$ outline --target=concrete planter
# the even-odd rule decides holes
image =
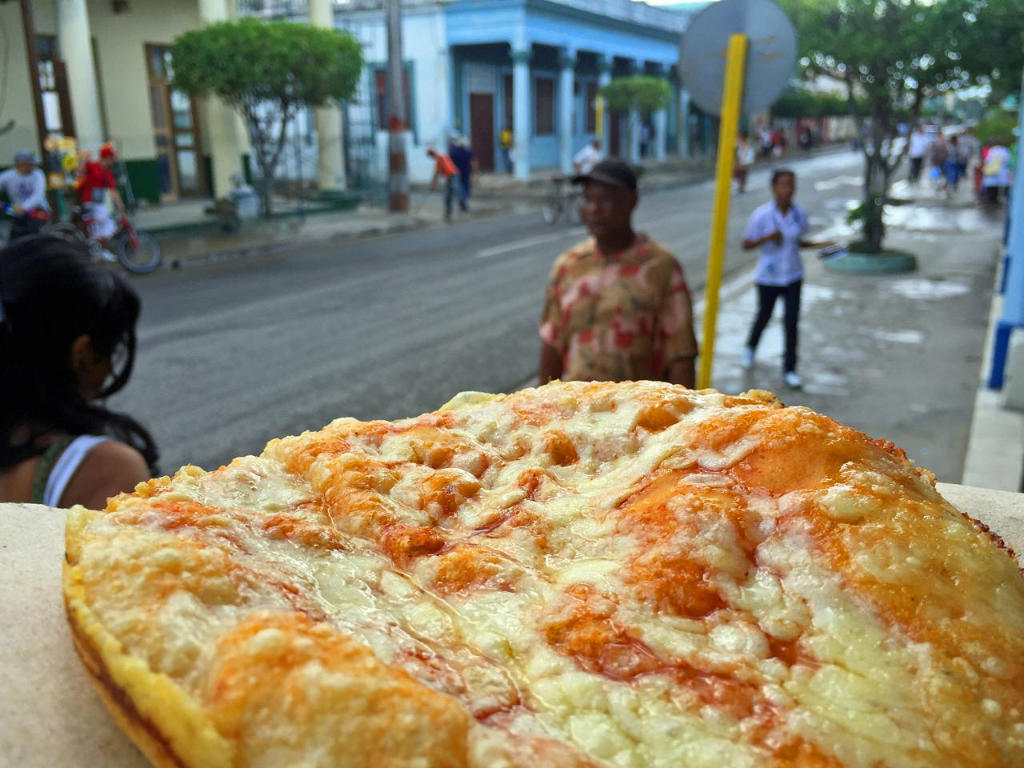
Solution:
[[[885,250],[878,253],[864,253],[851,250],[842,255],[825,260],[825,268],[833,273],[842,274],[872,275],[901,273],[914,271],[917,267],[916,256],[908,252],[893,250]]]

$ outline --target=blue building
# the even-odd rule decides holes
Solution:
[[[515,175],[526,179],[534,169],[571,170],[571,156],[595,137],[598,125],[597,90],[613,78],[643,73],[665,78],[672,84],[673,105],[651,115],[610,113],[604,121],[602,141],[607,153],[637,161],[643,153],[658,160],[675,151],[680,143],[678,114],[686,112],[686,97],[675,71],[680,37],[690,15],[624,0],[408,0],[403,5],[403,46],[411,129],[410,168],[413,181],[429,179],[431,167],[424,152],[428,146],[444,146],[452,132],[468,137],[482,170],[504,170],[500,136],[506,128],[514,137]],[[353,33],[363,44],[368,64],[360,94],[348,110],[347,121],[351,164],[366,146],[378,150],[385,144],[386,86],[386,36],[381,0],[353,0],[337,7],[336,25]]]

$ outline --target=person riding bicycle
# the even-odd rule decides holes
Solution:
[[[0,189],[10,202],[13,209],[13,221],[9,236],[10,241],[39,232],[48,219],[50,210],[46,197],[46,179],[42,171],[37,166],[39,161],[31,151],[21,150],[14,154],[14,166],[0,174]]]
[[[77,504],[102,510],[108,497],[130,489],[156,473],[157,448],[150,434],[133,418],[107,409],[101,401],[124,387],[132,372],[136,343],[135,329],[140,310],[139,294],[117,272],[92,264],[82,245],[55,236],[35,235],[13,242],[0,252],[0,377],[0,502],[35,502],[61,508]]]
[[[120,215],[125,215],[126,210],[118,190],[117,182],[112,169],[116,161],[117,153],[109,142],[103,145],[99,152],[99,161],[87,161],[84,165],[78,188],[80,202],[88,219],[88,235],[105,247],[107,242],[116,231],[117,227],[104,200],[105,193]]]

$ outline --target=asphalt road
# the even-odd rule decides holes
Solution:
[[[131,383],[111,404],[135,415],[150,427],[162,450],[161,467],[167,472],[187,462],[212,469],[238,455],[260,451],[268,439],[319,427],[338,416],[391,419],[433,410],[461,390],[509,391],[535,377],[539,344],[536,329],[546,277],[556,255],[585,236],[581,226],[545,226],[537,212],[480,219],[393,236],[309,247],[300,244],[275,254],[155,274],[135,282],[143,298],[139,356]],[[704,287],[713,186],[707,183],[644,195],[636,219],[637,225],[677,253],[695,295]],[[794,162],[799,184],[797,198],[809,211],[813,224],[826,226],[840,217],[852,187],[831,180],[856,177],[861,164],[858,155],[843,153]],[[768,197],[768,171],[751,173],[747,194],[733,198],[726,271],[733,274],[754,261],[755,253],[742,253],[738,246],[748,214]]]

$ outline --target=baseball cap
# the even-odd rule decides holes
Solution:
[[[29,150],[19,150],[14,155],[14,163],[28,163],[37,164],[38,160],[33,152]]]
[[[102,158],[115,158],[117,154],[112,144],[108,142],[102,145],[99,152],[99,156]]]
[[[633,191],[637,190],[637,176],[632,166],[623,161],[615,159],[607,159],[599,162],[587,173],[574,176],[571,181],[575,184],[581,184],[591,181],[614,186],[624,187]]]

